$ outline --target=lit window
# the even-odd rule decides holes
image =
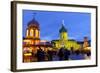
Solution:
[[[36,30],[36,37],[40,36],[39,35],[38,30]]]
[[[35,33],[35,29],[34,32],[34,38],[36,34]]]
[[[26,32],[26,37],[28,37],[28,28]]]
[[[33,36],[33,29],[31,29],[30,32],[30,36]]]

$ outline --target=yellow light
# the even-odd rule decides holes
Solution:
[[[33,54],[29,53],[25,53],[24,56],[31,56]]]
[[[36,37],[39,37],[39,33],[37,32],[39,32],[36,28],[36,35],[35,33]]]
[[[28,37],[28,32],[29,34],[28,30],[28,28],[26,32],[26,37]]]
[[[90,50],[92,48],[90,47],[85,47],[84,50]]]
[[[30,40],[22,40],[25,42],[30,42]]]
[[[30,32],[30,36],[33,36],[33,29],[31,29]]]

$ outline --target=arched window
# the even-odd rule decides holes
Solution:
[[[30,36],[28,35],[29,33],[27,28],[26,33],[26,37]]]
[[[37,32],[39,32],[36,28],[36,37],[39,37],[39,33]]]
[[[30,29],[30,36],[33,36],[33,29]]]
[[[34,38],[36,34],[35,31],[35,30],[34,28],[33,34]]]

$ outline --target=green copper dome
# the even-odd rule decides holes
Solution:
[[[62,32],[67,32],[67,30],[62,23],[62,26],[60,30],[59,29],[60,34]]]

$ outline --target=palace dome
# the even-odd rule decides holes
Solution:
[[[62,32],[67,32],[67,30],[62,23],[62,26],[60,30],[59,29],[60,34]]]
[[[28,27],[35,27],[39,28],[39,24],[37,20],[34,18],[32,20],[28,22]]]

